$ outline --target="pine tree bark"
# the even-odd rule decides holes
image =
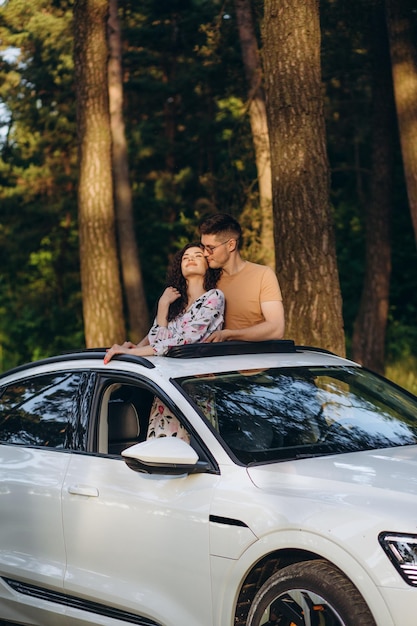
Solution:
[[[262,83],[262,68],[250,0],[235,0],[235,6],[239,36],[248,88],[249,116],[254,147],[257,172],[261,218],[261,228],[260,239],[263,255],[263,262],[271,267],[275,267],[274,237],[273,228],[270,147],[264,89]]]
[[[108,23],[110,56],[108,65],[110,116],[112,143],[112,158],[115,208],[121,270],[128,317],[129,336],[132,341],[137,343],[145,336],[149,329],[149,319],[138,249],[135,234],[132,200],[132,191],[129,177],[128,156],[123,110],[122,44],[117,0],[109,0],[109,19]]]
[[[78,199],[81,277],[86,347],[104,346],[125,340],[122,299],[116,244],[111,165],[111,141],[108,96],[107,75],[108,52],[106,35],[108,0],[76,0],[74,6],[74,55],[77,103],[77,120],[79,151],[79,178]]]
[[[332,219],[329,202],[329,167],[327,157],[322,85],[321,81],[319,8],[317,0],[265,0],[264,17],[262,29],[264,69],[271,156],[274,223],[277,273],[281,284],[286,315],[286,336],[293,339],[298,343],[319,346],[344,356],[345,349],[342,312],[342,303],[338,273]]]
[[[393,90],[392,85],[388,38],[383,5],[379,2],[374,9],[372,50],[373,54],[373,110],[372,167],[370,191],[370,199],[366,211],[366,252],[365,275],[359,310],[355,321],[352,342],[352,355],[355,360],[379,373],[384,374],[386,328],[388,316],[391,268],[391,217],[393,174],[394,130],[396,126]]]
[[[386,0],[386,7],[387,21],[390,44],[392,71],[396,107],[399,129],[402,154],[409,204],[416,242],[417,244],[417,107],[416,103],[417,85],[417,47],[412,19],[416,9],[415,0]]]

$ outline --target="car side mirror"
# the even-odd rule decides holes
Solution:
[[[194,449],[187,443],[182,440],[175,437],[164,437],[162,438],[153,438],[141,443],[136,444],[122,451],[122,455],[128,467],[135,471],[151,474],[179,475],[202,472],[206,470],[207,464],[199,462],[198,456]]]

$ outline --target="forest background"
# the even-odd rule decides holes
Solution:
[[[271,263],[271,247],[266,247],[250,116],[251,94],[238,33],[239,0],[222,2],[198,0],[145,0],[119,3],[124,126],[127,148],[134,237],[137,244],[141,282],[147,310],[140,313],[147,325],[163,286],[169,257],[187,241],[195,239],[200,218],[220,210],[233,214],[243,224],[245,256],[254,261]],[[79,85],[84,75],[74,67],[74,2],[58,0],[10,0],[0,5],[0,97],[1,101],[0,174],[0,371],[30,360],[86,346],[80,271],[79,178]],[[386,15],[390,3],[377,0],[323,0],[320,4],[321,66],[327,154],[331,173],[330,199],[343,311],[344,337],[347,355],[355,357],[353,339],[369,285],[370,253],[375,254],[375,229],[369,228],[369,207],[380,214],[386,247],[378,249],[386,260],[388,289],[386,323],[381,330],[384,360],[382,369],[387,376],[417,393],[417,259],[416,244],[396,116],[388,113],[376,142],[376,104],[390,104],[392,85],[377,93],[376,71],[392,76]],[[375,146],[389,144],[392,179],[389,196],[375,202],[378,188],[385,194],[386,170],[375,166]],[[254,28],[261,56],[268,42],[262,39],[263,2],[251,3]],[[407,8],[408,26],[417,42],[417,13],[407,0],[398,1]],[[109,338],[108,343],[137,337],[128,315],[125,292],[125,336]],[[289,255],[294,265],[303,253],[292,240]],[[275,251],[287,245],[275,222]],[[295,85],[295,96],[303,97],[303,84]],[[94,193],[101,194],[101,180],[96,180]],[[119,229],[119,258],[124,249]],[[310,227],[305,213],[305,238]],[[278,253],[276,269],[280,278],[280,259]],[[79,16],[84,4],[78,1]],[[417,117],[417,92],[414,113]]]

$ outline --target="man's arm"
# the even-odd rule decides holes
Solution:
[[[269,301],[261,304],[262,313],[264,317],[264,321],[256,325],[245,328],[232,330],[228,329],[217,331],[208,337],[204,342],[217,342],[234,340],[249,341],[260,341],[278,339],[283,339],[285,328],[285,321],[283,303],[280,301]]]

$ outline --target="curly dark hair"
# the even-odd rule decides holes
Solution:
[[[181,264],[182,258],[186,250],[193,247],[197,247],[204,251],[203,245],[199,242],[194,242],[186,245],[179,251],[174,256],[167,272],[166,281],[166,287],[171,286],[177,288],[182,296],[170,305],[168,313],[168,321],[172,320],[185,311],[188,301],[186,280],[183,275],[181,269]],[[222,270],[208,268],[204,278],[204,289],[209,290],[215,288],[220,277]]]

